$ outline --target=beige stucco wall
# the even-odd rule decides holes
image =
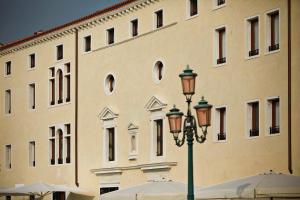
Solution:
[[[78,101],[79,121],[78,127],[79,167],[79,186],[98,198],[100,185],[119,183],[121,189],[142,183],[154,176],[163,176],[175,181],[186,182],[187,176],[187,147],[176,148],[165,117],[164,125],[165,157],[159,160],[151,159],[151,113],[145,106],[153,95],[167,105],[161,112],[165,113],[175,104],[184,112],[186,108],[185,99],[181,92],[181,84],[178,76],[188,63],[198,74],[196,85],[196,94],[193,98],[193,106],[203,95],[214,107],[212,114],[212,125],[208,130],[209,134],[205,144],[194,144],[194,163],[195,185],[205,186],[236,178],[257,174],[271,169],[279,172],[288,173],[287,100],[287,1],[279,0],[226,1],[226,6],[214,10],[212,0],[199,1],[199,15],[187,20],[186,0],[162,0],[111,19],[94,26],[79,31],[79,97]],[[72,161],[70,165],[56,166],[48,166],[48,127],[53,124],[71,122],[74,130],[74,77],[75,35],[71,34],[64,37],[4,56],[0,57],[2,67],[7,60],[12,60],[12,76],[6,78],[0,77],[1,106],[3,103],[5,88],[12,88],[13,112],[11,116],[0,115],[0,157],[1,161],[0,176],[0,186],[12,186],[17,183],[30,183],[40,181],[64,184],[74,186],[74,132],[72,130]],[[60,64],[55,62],[55,45],[64,43],[65,60],[61,63],[71,62],[71,104],[52,108],[48,108],[48,68]],[[292,4],[292,98],[293,167],[296,175],[300,174],[300,164],[299,160],[300,148],[296,125],[299,120],[299,93],[299,58],[298,54],[299,30],[296,20],[299,16],[299,2],[295,0]],[[119,116],[115,119],[117,139],[117,162],[112,165],[104,164],[103,153],[104,135],[103,122],[98,115],[107,106]],[[265,53],[266,13],[274,9],[280,9],[280,51],[270,54]],[[253,59],[246,59],[246,34],[245,19],[259,14],[260,26],[260,56]],[[266,98],[280,96],[280,135],[268,136],[266,122]],[[260,108],[260,137],[249,139],[246,135],[246,102],[258,99]],[[214,28],[226,25],[227,45],[227,63],[220,67],[214,67]],[[89,170],[119,167],[133,167],[141,165],[162,162],[173,162],[178,163],[167,170],[153,170],[143,171],[139,169],[122,170],[117,173],[97,176]],[[227,142],[213,142],[216,127],[215,118],[215,107],[226,106],[227,112]],[[130,122],[138,125],[138,159],[133,161],[129,160],[130,138],[127,128]],[[27,110],[27,84],[32,81],[36,82],[37,108],[33,113]],[[28,168],[28,143],[31,139],[36,141],[37,164],[35,168]],[[13,144],[13,170],[5,170],[4,165],[4,144]],[[160,59],[164,64],[164,76],[159,85],[153,81],[152,74],[154,63]],[[112,73],[116,81],[115,91],[110,95],[104,93],[104,80],[108,73]],[[153,31],[154,12],[159,9],[164,9],[164,28]],[[129,21],[135,18],[139,19],[139,38],[129,39]],[[27,56],[36,51],[38,65],[34,71],[27,71]],[[106,29],[115,27],[115,45],[106,48]],[[92,35],[92,52],[83,53],[83,36]],[[3,106],[0,107],[0,113],[4,113]]]

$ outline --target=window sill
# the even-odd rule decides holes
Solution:
[[[138,155],[136,154],[131,154],[128,156],[128,160],[137,160]]]
[[[247,133],[246,139],[251,140],[252,140],[256,139],[260,137],[260,135],[258,136],[252,136],[250,137]]]
[[[73,164],[71,163],[65,163],[61,164],[52,164],[54,165],[49,164],[50,167],[53,167],[51,166],[56,167],[65,166],[69,166]]]
[[[219,64],[217,64],[215,62],[214,67],[217,68],[222,67],[227,65],[227,62]]]
[[[67,102],[58,104],[50,105],[48,103],[48,108],[52,108],[59,107],[71,104],[71,100],[70,102]]]
[[[64,58],[63,58],[59,60],[55,60],[54,63],[57,64],[63,62],[64,62]]]
[[[4,115],[5,117],[9,117],[12,116],[12,113],[5,113]]]
[[[227,143],[227,138],[224,140],[218,140],[216,139],[215,138],[214,143]]]
[[[279,131],[279,133],[275,133],[271,134],[268,132],[267,131],[266,136],[271,137],[275,137],[281,135]]]
[[[7,75],[4,75],[4,78],[8,78],[11,77],[11,74]]]
[[[226,3],[218,6],[214,6],[213,8],[213,11],[220,9],[226,6]]]
[[[28,71],[33,71],[37,68],[36,67],[30,68],[32,67],[28,67],[27,70]]]
[[[276,49],[278,50],[271,51],[267,51],[266,50],[265,55],[269,55],[280,52],[280,49]]]
[[[260,56],[260,54],[257,55],[249,57],[249,55],[248,57],[247,55],[246,60],[251,60],[257,58],[261,57]]]
[[[191,20],[199,16],[199,13],[196,14],[192,16],[188,16],[186,17],[186,21]]]
[[[93,51],[91,50],[89,51],[83,51],[83,53],[82,54],[84,55],[89,54]]]

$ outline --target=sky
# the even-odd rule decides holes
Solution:
[[[123,0],[0,0],[0,43],[5,44],[31,35],[35,32],[42,30],[46,30],[52,28],[56,26],[61,25],[74,20],[98,10],[112,5]]]

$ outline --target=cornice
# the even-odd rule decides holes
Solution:
[[[13,46],[6,49],[4,44],[3,50],[0,49],[0,57],[28,48],[66,36],[70,34],[74,34],[76,30],[80,31],[97,26],[97,25],[101,25],[115,19],[131,13],[143,8],[160,1],[161,0],[138,0],[124,6],[106,13],[95,16],[89,19],[84,20],[74,24],[70,23],[71,25],[65,27],[61,29],[45,34],[42,33],[31,36],[29,36],[33,38],[28,41]]]

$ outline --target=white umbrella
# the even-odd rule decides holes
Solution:
[[[54,192],[79,192],[80,190],[76,188],[73,188],[62,185],[58,185],[43,183],[37,183],[35,184],[27,185],[15,188],[9,191],[13,194],[22,194],[31,195],[35,195],[39,197],[43,197]]]
[[[187,186],[186,185],[182,183],[169,181],[163,181],[165,182],[158,181],[160,182],[150,182],[125,189],[123,189],[115,191],[101,195],[100,199],[103,200],[141,200],[139,199],[148,200],[153,200],[157,199],[168,200],[185,200],[186,198],[186,190]]]
[[[289,197],[300,197],[300,176],[285,175],[280,173],[275,173],[271,171],[270,172],[261,174],[232,181],[227,182],[220,184],[204,188],[198,189],[196,193],[196,199],[216,199],[247,198],[259,198],[282,197],[286,198]]]

